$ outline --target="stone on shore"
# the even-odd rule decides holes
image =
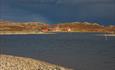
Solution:
[[[73,70],[71,69],[66,68],[56,65],[52,64],[38,60],[32,59],[33,58],[20,57],[8,55],[2,55],[1,53],[0,58],[0,70]]]

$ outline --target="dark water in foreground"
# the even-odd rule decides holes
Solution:
[[[31,57],[35,59],[38,59],[49,62],[50,63],[58,64],[65,67],[69,67],[74,69],[77,70],[115,70],[115,37],[108,37],[106,41],[104,36],[96,36],[97,33],[58,33],[56,34],[52,34],[34,35],[7,35],[5,36],[1,35],[0,38],[0,45],[1,53],[5,53],[6,54],[22,56]]]

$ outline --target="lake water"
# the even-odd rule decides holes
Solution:
[[[42,60],[50,63],[62,65],[61,66],[72,68],[76,70],[115,70],[115,36],[113,37],[107,37],[107,39],[103,36],[96,35],[101,33],[58,33],[56,34],[49,34],[31,35],[0,35],[0,47],[1,51],[0,52],[6,54],[21,56],[30,57],[36,59]]]

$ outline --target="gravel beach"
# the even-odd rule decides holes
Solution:
[[[33,58],[19,57],[15,56],[7,55],[0,54],[0,70],[73,70],[71,69],[65,68],[60,66],[48,63],[43,61],[32,59]]]

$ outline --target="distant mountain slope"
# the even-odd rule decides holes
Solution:
[[[40,32],[44,31],[42,32],[50,32],[48,31],[53,32],[58,32],[56,31],[61,32],[61,31],[68,32],[74,32],[72,31],[77,32],[102,32],[111,33],[115,33],[115,26],[113,25],[109,25],[107,26],[101,25],[97,23],[82,22],[67,22],[55,24],[49,24],[37,22],[19,22],[5,21],[0,21],[0,31],[4,32],[5,31],[23,31],[28,32],[29,31]]]

